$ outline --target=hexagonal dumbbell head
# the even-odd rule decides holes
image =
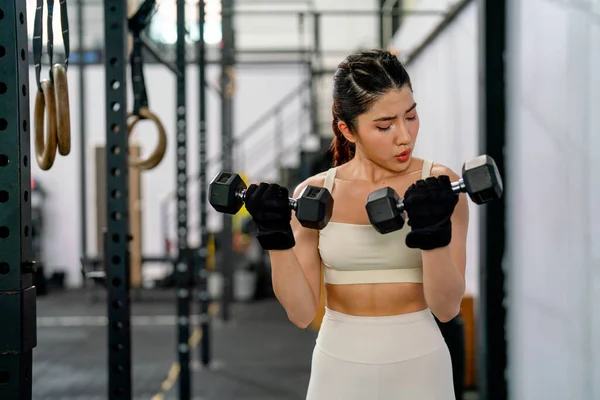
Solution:
[[[296,217],[299,221],[301,225],[307,228],[321,230],[328,224],[332,214],[334,202],[333,198],[330,193],[325,187],[309,186],[305,187],[296,201],[296,205],[294,208],[296,212]]]
[[[402,229],[404,225],[404,220],[403,211],[400,202],[400,198],[396,192],[390,187],[386,187],[377,190],[369,194],[366,204],[366,208],[369,220],[372,225],[379,233],[384,234]]]
[[[503,191],[503,185],[501,177],[495,162],[489,155],[481,155],[463,164],[462,173],[462,177],[465,186],[465,190],[469,195],[471,199],[474,203],[479,205],[501,198]]]
[[[226,172],[220,172],[212,181],[209,186],[209,202],[215,210],[222,213],[231,214],[235,214],[240,210],[243,205],[243,200],[240,194],[246,189],[246,185],[242,179],[238,174]]]

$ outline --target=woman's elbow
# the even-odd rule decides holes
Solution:
[[[452,309],[440,310],[436,312],[433,312],[435,316],[440,322],[445,323],[449,322],[450,321],[458,316],[460,312],[460,307],[456,307],[458,308]]]
[[[308,328],[314,319],[314,316],[310,318],[290,315],[288,312],[288,319],[295,325],[301,329],[305,329]]]

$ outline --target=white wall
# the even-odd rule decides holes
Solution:
[[[595,206],[600,203],[600,164],[593,153],[600,145],[600,117],[597,110],[600,106],[600,28],[600,3],[541,0],[511,0],[508,14],[507,89],[508,93],[507,164],[507,251],[505,262],[508,278],[509,327],[508,331],[509,361],[508,379],[511,399],[525,400],[600,399],[600,250],[600,214]],[[440,160],[457,169],[459,162],[477,150],[477,2],[473,2],[407,69],[412,76],[423,125],[417,153]],[[395,47],[409,50],[418,43],[418,29],[411,31],[407,23],[394,40]],[[477,243],[471,240],[469,258],[476,263]],[[468,282],[473,282],[476,265],[468,264]],[[477,223],[472,223],[471,238],[477,235]]]
[[[600,249],[600,164],[596,153],[600,146],[600,55],[600,2],[588,1],[511,0],[509,10],[508,45],[509,121],[507,154],[509,158],[507,165],[509,230],[508,237],[509,256],[505,264],[510,276],[510,368],[511,398],[522,400],[600,399]]]
[[[432,44],[428,46],[421,55],[406,67],[412,81],[415,99],[418,104],[421,126],[414,155],[444,164],[460,174],[463,162],[478,156],[477,101],[477,4],[473,1]],[[470,211],[466,279],[468,293],[474,294],[478,292],[479,246],[478,244],[479,220],[478,206],[469,201]],[[395,37],[392,46],[402,51],[414,47],[418,37],[424,38],[429,32],[422,31],[413,21],[420,21],[423,17],[407,17],[406,23]]]
[[[46,263],[50,272],[54,268],[66,269],[69,273],[69,284],[74,285],[80,281],[79,268],[80,247],[79,172],[80,145],[77,67],[71,66],[68,71],[71,113],[72,151],[67,157],[58,156],[51,170],[42,172],[34,162],[31,173],[49,193],[44,211],[46,219],[43,247]],[[175,192],[175,115],[176,93],[174,76],[162,66],[149,65],[144,69],[150,108],[160,117],[167,131],[168,139],[167,153],[160,165],[142,174],[143,250],[144,254],[162,254],[163,244],[161,225],[160,204],[165,197]],[[235,95],[234,134],[238,134],[299,84],[306,77],[298,67],[246,68],[240,67],[237,71],[237,89]],[[87,167],[88,246],[92,255],[96,250],[96,215],[94,146],[105,144],[105,125],[104,69],[98,65],[86,69],[87,115],[86,127],[87,147],[86,151]],[[244,159],[235,160],[238,168],[252,177],[254,169],[272,163],[273,127],[271,121],[244,145],[244,149],[237,154],[245,154]],[[188,127],[188,162],[190,175],[198,174],[197,140],[197,70],[190,66],[187,77]],[[208,158],[214,158],[220,155],[220,96],[208,90],[207,116]],[[144,156],[155,147],[156,134],[151,122],[142,122],[131,140],[141,144]],[[287,123],[278,140],[287,143],[299,140],[303,125]],[[190,232],[194,235],[197,222],[197,185],[190,183]],[[220,224],[220,217],[209,207],[209,228],[216,229]],[[30,97],[32,114],[34,105],[35,72],[30,68]],[[298,116],[300,105],[298,100],[286,109],[286,116]],[[207,80],[217,82],[217,67],[207,71]],[[210,182],[220,168],[218,164],[208,169],[207,177]],[[131,87],[128,81],[129,110],[132,106]],[[168,229],[175,229],[175,221],[171,215]]]

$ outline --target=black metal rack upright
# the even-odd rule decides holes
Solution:
[[[199,357],[202,365],[207,366],[211,361],[210,341],[211,337],[209,307],[211,299],[208,290],[208,281],[207,259],[208,255],[207,244],[208,240],[207,215],[207,160],[206,115],[206,51],[204,37],[205,4],[203,0],[198,1],[198,22],[199,38],[197,45],[198,89],[199,94],[198,103],[198,111],[199,169],[198,181],[199,185],[199,229],[201,241],[198,253],[195,258],[197,264],[194,269],[197,271],[198,287],[199,320],[201,336]]]
[[[7,0],[0,3],[0,105],[0,190],[0,311],[0,345],[0,399],[28,400],[32,398],[32,353],[37,344],[36,323],[36,289],[33,285],[34,268],[31,233],[31,205],[30,138],[29,134],[30,126],[28,45],[26,1],[18,0]]]
[[[105,32],[106,139],[107,226],[104,241],[104,260],[108,293],[108,363],[108,399],[132,398],[131,331],[130,322],[131,316],[129,291],[130,283],[129,218],[129,172],[129,150],[127,120],[126,72],[128,43],[127,1],[122,0],[105,0],[104,7]]]
[[[221,86],[221,112],[222,170],[231,171],[233,167],[232,143],[233,139],[233,92],[234,84],[235,46],[233,12],[222,12],[222,41],[220,82]],[[233,298],[233,286],[232,227],[232,215],[223,214],[223,232],[219,246],[222,256],[221,268],[223,279],[223,290],[221,296],[221,317],[224,321],[228,321],[230,317],[230,304]],[[222,9],[233,11],[235,0],[222,0]]]
[[[189,400],[191,396],[190,355],[189,343],[190,331],[190,302],[192,291],[192,261],[188,247],[188,229],[187,150],[187,127],[186,76],[185,37],[186,33],[185,20],[185,0],[177,0],[177,22],[176,65],[177,74],[176,93],[177,98],[176,113],[177,117],[176,128],[176,198],[177,220],[178,253],[175,268],[177,287],[178,338],[177,349],[180,369],[179,386],[179,398],[183,400]]]
[[[506,199],[506,190],[501,199],[490,203],[481,212],[479,299],[479,307],[478,318],[480,326],[478,330],[478,386],[482,400],[505,400],[508,395],[506,376],[507,357],[505,290],[506,279],[503,264],[506,239],[505,214]],[[506,41],[506,0],[497,0],[490,2],[479,1],[479,88],[479,113],[480,151],[494,158],[501,176],[505,177],[505,164],[504,151],[506,136],[506,67],[505,63]],[[506,188],[506,178],[504,184]]]

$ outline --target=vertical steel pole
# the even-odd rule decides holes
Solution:
[[[108,292],[107,302],[108,310],[108,363],[109,399],[128,399],[132,397],[130,307],[129,289],[130,285],[129,216],[129,167],[128,158],[129,150],[127,120],[126,72],[127,52],[127,0],[105,0],[104,5],[105,37],[106,131],[106,177],[107,229],[104,241],[104,258]]]
[[[32,396],[32,352],[37,343],[36,328],[36,289],[33,285],[33,262],[31,230],[31,184],[30,161],[29,80],[27,18],[26,2],[19,0],[4,0],[0,5],[0,228],[0,385],[0,399],[30,400]]]
[[[198,125],[199,133],[199,163],[200,167],[199,176],[199,230],[201,237],[201,242],[198,255],[194,258],[198,264],[195,269],[198,274],[199,289],[198,296],[201,337],[200,348],[200,359],[203,366],[207,366],[211,361],[210,342],[211,338],[209,309],[210,301],[210,295],[208,291],[207,248],[208,237],[207,220],[207,152],[206,117],[206,51],[204,39],[205,11],[205,5],[203,0],[198,0],[198,16],[199,39],[197,45],[197,55],[199,102],[199,121]]]

